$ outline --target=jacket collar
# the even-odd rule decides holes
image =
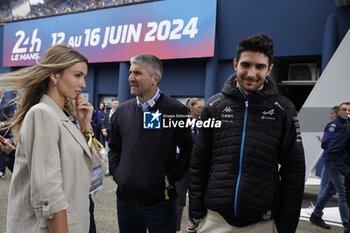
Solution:
[[[53,99],[47,95],[44,94],[40,100],[40,103],[44,103],[50,107],[54,110],[64,126],[68,131],[75,139],[89,156],[91,156],[89,147],[88,146],[86,140],[82,134],[79,130],[69,119],[62,110],[61,110]]]
[[[227,94],[225,95],[233,96],[237,93],[239,93],[241,95],[242,95],[239,90],[236,86],[237,81],[236,80],[237,76],[235,72],[234,74],[230,75],[230,76],[226,81],[222,89],[222,93]],[[279,92],[278,89],[277,85],[273,79],[269,76],[268,76],[265,81],[263,89],[260,91],[259,92],[263,94],[265,96],[271,96],[278,95]]]
[[[337,125],[343,125],[346,121],[347,120],[342,118],[338,115],[334,121]]]

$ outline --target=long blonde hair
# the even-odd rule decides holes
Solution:
[[[47,50],[39,62],[34,66],[28,67],[12,72],[5,74],[0,74],[0,86],[7,91],[20,91],[14,102],[19,106],[8,127],[12,129],[17,139],[18,138],[22,123],[26,114],[32,106],[38,103],[43,95],[47,92],[49,86],[51,74],[63,74],[64,70],[79,62],[84,62],[88,65],[88,59],[81,53],[65,44],[58,44]],[[75,109],[72,100],[66,99],[65,107],[70,114],[75,118]]]

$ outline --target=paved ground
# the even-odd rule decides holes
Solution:
[[[115,195],[116,186],[113,181],[111,177],[106,177],[104,180],[104,187],[98,191],[95,197],[95,203],[96,207],[95,212],[95,216],[97,227],[97,231],[100,233],[115,233],[119,232],[117,227]],[[6,176],[4,180],[0,180],[0,233],[5,233],[6,214],[7,204],[7,196],[10,178],[11,173],[7,171]],[[314,225],[307,221],[300,220],[297,230],[297,233],[342,233],[343,231],[342,227],[332,226],[332,230],[326,230],[318,227]],[[317,198],[318,186],[306,186],[304,196],[303,207],[305,208],[309,206],[311,201],[315,203]],[[187,216],[187,211],[185,209],[183,219],[183,231],[184,233]],[[337,200],[333,199],[330,205],[336,206]]]

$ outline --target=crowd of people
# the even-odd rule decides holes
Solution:
[[[10,0],[3,0],[0,5],[0,23],[3,22],[12,21],[12,12],[10,2]]]
[[[2,0],[0,6],[0,23],[10,22],[13,21],[26,19],[44,17],[54,15],[70,13],[82,11],[86,11],[101,8],[110,7],[149,1],[156,1],[154,0],[79,0],[75,1],[71,0],[45,0],[34,2],[27,0],[16,1],[12,0]],[[21,7],[21,12],[15,12],[14,14],[14,9],[20,5],[25,5],[25,7]]]
[[[9,190],[6,233],[25,232],[64,232],[96,233],[93,193],[98,189],[98,180],[110,174],[117,185],[116,199],[119,233],[170,233],[181,232],[181,222],[187,191],[189,195],[189,218],[187,224],[187,232],[207,233],[212,232],[269,232],[290,233],[295,232],[298,224],[304,188],[305,170],[304,152],[295,108],[290,100],[280,95],[276,84],[270,76],[273,66],[274,43],[270,37],[263,33],[246,37],[239,43],[233,63],[234,73],[228,77],[221,92],[208,99],[205,104],[199,98],[191,98],[184,104],[166,95],[159,86],[163,72],[163,64],[159,58],[150,54],[140,54],[131,58],[128,78],[131,95],[136,97],[121,103],[116,99],[112,100],[110,110],[102,102],[95,111],[87,99],[81,96],[82,89],[86,88],[85,79],[88,67],[88,60],[82,53],[66,45],[58,44],[49,49],[35,66],[0,75],[0,84],[3,90],[18,91],[15,108],[0,95],[1,136],[0,147],[3,164],[13,172]],[[343,195],[339,202],[345,232],[348,232],[349,216],[345,214],[349,201],[349,189],[350,165],[348,156],[350,151],[350,127],[347,118],[350,111],[350,103],[344,103],[339,106],[338,116],[327,126],[321,140],[327,160],[325,168],[328,178],[310,220],[321,227],[328,228],[322,219],[322,210],[330,196],[337,192]],[[162,127],[162,118],[177,123],[167,127]],[[103,149],[108,151],[108,169],[101,153]],[[217,118],[219,124],[214,126],[205,123]]]

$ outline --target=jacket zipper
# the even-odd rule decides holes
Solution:
[[[246,100],[245,103],[245,109],[244,118],[243,129],[241,145],[240,151],[240,155],[239,170],[238,175],[235,192],[234,211],[234,215],[236,219],[238,217],[237,212],[238,193],[240,182],[242,167],[243,157],[245,140],[246,132],[246,128],[248,112],[248,104],[249,98],[250,96],[247,97],[243,92],[241,89],[239,89],[242,94]]]

